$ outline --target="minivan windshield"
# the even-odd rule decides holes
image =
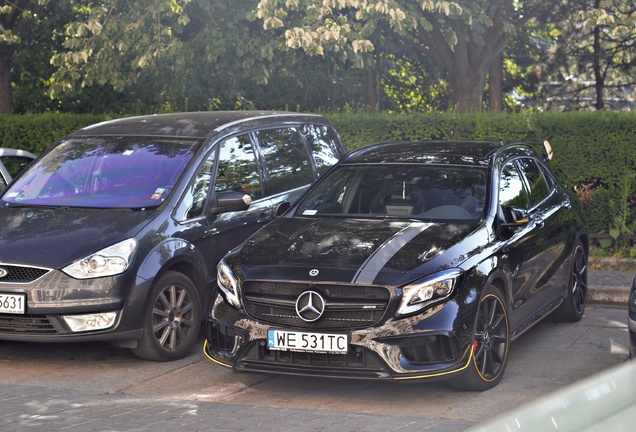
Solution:
[[[140,208],[155,207],[161,204],[175,186],[199,145],[198,141],[190,139],[170,139],[139,137],[92,137],[62,141],[35,163],[7,189],[2,197],[2,202],[20,205],[107,208]]]
[[[382,217],[430,220],[467,220],[475,221],[481,218],[484,210],[487,190],[487,171],[484,167],[470,166],[415,164],[353,164],[341,166],[324,177],[319,182],[300,202],[296,215],[306,217],[340,217],[371,218]]]

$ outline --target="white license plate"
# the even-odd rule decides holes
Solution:
[[[304,332],[268,329],[268,348],[272,350],[324,353],[346,354],[348,349],[348,336],[345,334],[312,333]]]
[[[10,294],[0,293],[0,313],[19,314],[25,314],[26,295],[22,294]]]

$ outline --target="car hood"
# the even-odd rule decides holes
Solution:
[[[157,213],[153,211],[136,211],[101,209],[63,208],[11,207],[2,207],[0,211],[0,263],[12,263],[39,266],[58,269],[122,240],[135,236],[144,225]]]
[[[244,275],[248,279],[272,279],[330,281],[392,285],[403,282],[447,268],[458,266],[486,243],[485,232],[475,223],[436,223],[405,221],[329,219],[279,218],[252,236],[243,246],[240,252],[240,261]]]

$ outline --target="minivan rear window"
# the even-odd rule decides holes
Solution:
[[[2,200],[11,204],[103,208],[144,208],[159,206],[171,192],[200,144],[197,140],[138,137],[99,137],[63,141],[30,167],[3,195]]]

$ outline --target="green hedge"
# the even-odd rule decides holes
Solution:
[[[38,154],[66,135],[83,127],[111,118],[105,115],[65,114],[49,114],[7,115],[0,115],[0,147],[6,147],[22,149]]]
[[[326,115],[338,129],[349,150],[374,142],[396,140],[463,140],[550,141],[556,157],[549,164],[563,186],[575,189],[583,201],[591,232],[627,235],[636,234],[636,114],[623,112],[579,112],[572,113],[491,114],[487,113],[463,114],[444,113],[400,114],[331,113]],[[40,115],[0,115],[0,146],[26,149],[37,154],[65,135],[84,126],[112,118],[107,115],[44,114]]]
[[[584,205],[591,231],[597,233],[610,233],[623,236],[636,234],[636,113],[608,112],[598,112],[510,114],[493,114],[489,113],[463,114],[440,113],[403,115],[381,114],[331,114],[327,115],[340,132],[347,147],[353,149],[372,142],[392,140],[464,140],[551,141],[555,156],[549,165],[564,187],[576,190]]]

